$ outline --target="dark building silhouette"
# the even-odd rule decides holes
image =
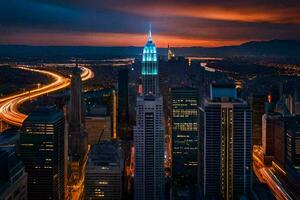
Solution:
[[[17,158],[15,153],[14,148],[8,147],[0,147],[0,159],[1,163],[0,168],[0,199],[3,200],[27,200],[27,174],[24,167],[23,163]]]
[[[238,199],[244,196],[250,196],[252,188],[252,127],[252,114],[249,106],[246,101],[237,97],[236,89],[234,85],[212,85],[210,89],[211,93],[210,98],[204,100],[203,105],[200,109],[200,118],[199,145],[199,175],[200,199]]]
[[[69,182],[71,185],[76,184],[83,178],[84,168],[83,170],[84,163],[86,159],[87,149],[87,136],[84,130],[84,115],[85,109],[83,108],[82,91],[81,69],[77,65],[73,70],[72,74],[71,83],[71,89],[70,104],[68,116],[68,121],[69,143],[69,155],[71,163],[71,168],[69,176]]]
[[[22,127],[22,131],[20,135],[20,156],[25,166],[26,172],[28,172],[28,199],[36,200],[47,199],[64,199],[64,124],[64,115],[53,106],[40,106],[33,110],[32,112],[23,123]]]
[[[274,136],[274,157],[276,164],[280,166],[282,168],[284,168],[285,162],[285,151],[286,147],[285,138],[285,123],[283,118],[282,117],[278,120],[278,124],[276,125],[276,129],[277,129]]]
[[[295,168],[299,168],[300,166],[300,150],[299,152],[300,146],[300,121],[299,119],[292,124],[291,124],[287,127],[286,136],[286,158],[287,164],[294,167]]]
[[[263,159],[265,164],[267,165],[271,165],[273,160],[274,160],[275,142],[275,138],[276,136],[282,134],[280,133],[285,131],[279,127],[282,127],[281,123],[283,123],[281,119],[281,114],[272,112],[263,115],[262,120],[262,141],[263,155],[264,155]]]
[[[173,154],[172,161],[172,175],[173,195],[174,199],[181,199],[181,194],[184,195],[193,196],[195,187],[197,183],[197,175],[198,153],[198,90],[193,88],[187,87],[183,87],[179,88],[171,88],[172,104],[172,150]]]
[[[128,88],[129,74],[129,70],[127,65],[126,67],[122,67],[118,69],[118,107],[118,137],[121,139],[127,139],[128,137],[129,114],[128,107]]]
[[[265,112],[265,103],[267,100],[265,96],[263,95],[253,95],[251,103],[251,108],[253,112],[253,145],[261,145],[262,143],[262,117]]]

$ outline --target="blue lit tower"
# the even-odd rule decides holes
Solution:
[[[158,69],[157,54],[156,47],[152,39],[151,29],[151,25],[150,23],[148,38],[146,45],[145,45],[143,50],[142,65],[142,75],[143,95],[145,96],[150,95],[157,96],[158,94]]]
[[[136,108],[136,124],[134,127],[135,166],[134,177],[134,200],[145,200],[149,199],[154,200],[158,200],[165,199],[164,184],[164,131],[162,122],[163,116],[163,98],[158,92],[158,69],[156,49],[151,37],[151,30],[150,28],[148,39],[143,52],[142,75],[143,94],[137,97]]]

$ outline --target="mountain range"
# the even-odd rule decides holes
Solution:
[[[189,47],[171,48],[177,56],[207,56],[230,57],[261,57],[300,58],[300,41],[296,40],[271,40],[269,41],[253,41],[244,43],[240,45],[216,47]],[[75,56],[91,58],[114,57],[137,57],[141,55],[142,49],[144,47],[127,46],[129,47],[110,47],[78,46],[39,46],[17,45],[0,45],[0,57],[71,57],[75,57]],[[167,53],[167,48],[158,48],[158,54],[165,56]]]

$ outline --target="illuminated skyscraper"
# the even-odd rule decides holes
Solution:
[[[64,115],[53,106],[43,106],[35,109],[27,118],[23,123],[22,127],[22,131],[20,135],[20,156],[25,166],[25,171],[28,172],[28,199],[36,200],[47,199],[64,199],[64,124]]]
[[[144,48],[143,52],[142,75],[142,81],[143,91],[142,96],[137,96],[136,113],[136,125],[134,128],[135,163],[134,184],[134,196],[135,200],[139,200],[152,199],[157,200],[164,199],[164,133],[162,121],[163,113],[163,100],[158,91],[158,65],[155,45],[152,40],[151,31],[150,29],[147,43]]]
[[[81,182],[82,182],[84,170],[83,167],[87,157],[87,138],[86,134],[84,130],[84,112],[82,98],[82,91],[81,70],[77,65],[73,70],[72,74],[71,83],[71,89],[70,104],[68,116],[69,145],[69,154],[71,169],[69,176],[69,185],[76,185]]]
[[[172,100],[172,150],[173,154],[172,163],[172,186],[173,195],[174,199],[181,199],[181,194],[186,194],[193,197],[195,187],[197,183],[197,175],[198,151],[198,90],[193,88],[187,87],[181,87],[179,88],[172,88],[171,92]],[[196,198],[195,195],[192,199]]]
[[[252,156],[251,152],[252,138],[252,114],[247,102],[237,97],[236,89],[234,85],[211,85],[211,97],[203,102],[203,107],[200,108],[201,131],[199,131],[199,182],[201,194],[201,199],[240,199],[243,195],[247,196],[251,194],[252,172]]]
[[[142,60],[142,75],[143,95],[145,96],[149,95],[156,96],[158,95],[158,67],[157,54],[156,47],[152,39],[151,26],[150,24],[149,34],[148,35],[148,40],[145,46],[144,45]]]

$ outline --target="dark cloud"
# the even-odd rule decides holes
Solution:
[[[86,39],[88,34],[102,34],[107,37],[109,33],[113,34],[138,36],[144,35],[150,21],[153,23],[154,33],[161,38],[173,38],[181,41],[182,45],[187,40],[189,45],[194,41],[198,44],[203,44],[199,41],[209,45],[209,40],[214,45],[219,45],[251,40],[286,39],[300,39],[300,1],[290,0],[286,1],[278,0],[245,0],[241,1],[229,0],[212,0],[208,1],[200,0],[173,1],[169,0],[153,0],[151,1],[129,0],[46,0],[42,1],[38,0],[0,0],[0,33],[2,36],[0,43],[17,43],[17,42],[30,43],[35,38],[30,38],[26,41],[26,37],[30,37],[31,34],[38,34],[42,37],[50,37],[53,33],[57,38],[59,33],[65,37],[69,34],[78,40],[82,34],[82,39]],[[40,38],[41,40],[46,41],[46,38]],[[68,40],[71,45],[73,40]],[[125,40],[121,36],[119,40]],[[74,41],[74,44],[78,44],[78,41]],[[124,41],[119,43],[124,45]],[[83,40],[81,44],[85,44]],[[139,43],[135,45],[143,45]]]

